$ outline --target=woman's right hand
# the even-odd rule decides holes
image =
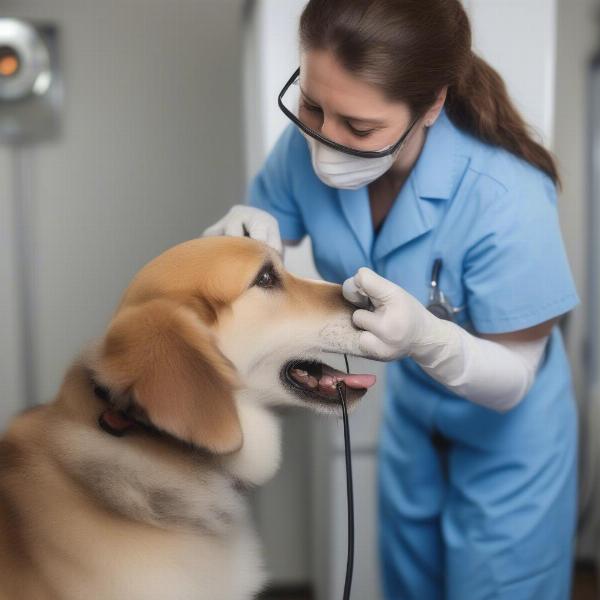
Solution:
[[[248,236],[254,239],[265,242],[281,254],[282,252],[282,242],[277,220],[270,214],[264,210],[249,206],[243,205],[234,205],[225,216],[216,223],[208,228],[203,232],[202,236]]]

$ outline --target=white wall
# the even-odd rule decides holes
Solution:
[[[19,326],[21,320],[20,299],[16,283],[18,279],[14,230],[15,214],[12,198],[12,163],[5,154],[2,161],[2,151],[0,151],[0,344],[0,430],[14,413],[23,407],[24,391],[22,356],[23,349]]]
[[[583,395],[582,353],[586,327],[585,319],[587,290],[586,286],[587,192],[587,105],[586,82],[588,61],[600,41],[598,21],[598,0],[559,0],[558,5],[559,12],[557,45],[558,51],[556,86],[555,141],[553,149],[557,155],[563,181],[563,188],[560,198],[560,214],[564,237],[578,289],[584,303],[572,316],[569,334],[569,346],[571,353],[579,398]]]
[[[550,147],[553,141],[554,123],[556,48],[556,0],[465,0],[472,26],[474,50],[489,62],[503,76],[512,99],[527,121],[540,136],[543,142]]]
[[[245,74],[247,87],[246,120],[248,168],[247,173],[249,178],[258,170],[267,154],[288,122],[277,106],[277,95],[285,83],[299,64],[298,40],[297,29],[300,14],[306,0],[258,0],[249,3],[247,29],[247,70]],[[254,126],[258,122],[260,127]]]
[[[586,316],[589,308],[588,304],[587,271],[589,258],[587,254],[588,218],[588,205],[587,168],[588,164],[587,137],[587,66],[593,52],[600,47],[600,3],[596,0],[558,0],[557,58],[555,136],[554,151],[558,157],[563,183],[563,189],[560,195],[560,214],[562,227],[571,265],[582,303],[570,318],[567,338],[577,395],[582,411],[580,422],[583,461],[581,465],[586,467],[581,473],[581,504],[591,503],[596,506],[600,505],[600,489],[593,490],[594,478],[600,482],[600,473],[597,466],[594,472],[588,470],[590,451],[594,453],[595,463],[600,450],[597,440],[600,429],[600,398],[587,397],[584,367],[586,341],[589,334]],[[580,538],[580,556],[590,558],[593,553],[593,546],[598,547],[597,533],[592,530],[593,523],[600,522],[600,514],[596,510],[593,521],[584,522]],[[587,412],[590,401],[595,404],[593,411]],[[594,497],[588,496],[594,490]]]

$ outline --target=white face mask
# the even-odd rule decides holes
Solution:
[[[318,177],[325,184],[335,188],[356,190],[372,182],[390,169],[396,158],[397,152],[382,157],[372,158],[357,157],[331,148],[299,130],[307,140],[310,150],[313,169]]]

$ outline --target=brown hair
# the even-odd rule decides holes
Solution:
[[[468,17],[459,0],[310,0],[304,9],[300,21],[300,41],[304,49],[331,50],[341,64],[362,79],[378,86],[390,101],[406,101],[415,116],[424,113],[434,102],[440,90],[447,85],[448,93],[445,106],[448,116],[457,126],[487,143],[502,147],[547,173],[555,184],[559,184],[558,171],[552,154],[533,139],[528,127],[510,99],[501,76],[487,63],[471,51],[471,31]]]

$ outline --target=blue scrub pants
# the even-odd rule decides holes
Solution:
[[[435,409],[422,410],[427,403],[417,397],[403,402],[388,392],[380,440],[379,473],[379,543],[383,596],[387,600],[565,600],[570,598],[572,561],[576,518],[577,424],[575,407],[569,390],[565,389],[563,400],[554,406],[537,406],[526,398],[521,405],[502,416],[458,398],[440,397]],[[441,449],[435,440],[441,434],[447,447]]]

